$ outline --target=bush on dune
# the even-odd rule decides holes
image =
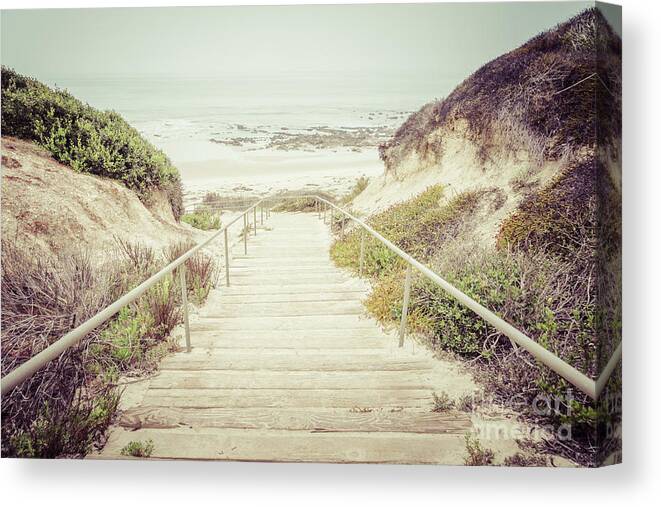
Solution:
[[[467,126],[466,137],[475,143],[483,161],[488,159],[494,147],[511,148],[513,152],[524,146],[538,159],[557,160],[569,150],[595,149],[597,142],[616,153],[618,149],[616,140],[621,138],[621,41],[597,8],[590,8],[555,28],[539,34],[523,45],[487,63],[464,81],[444,99],[429,103],[413,114],[401,125],[391,140],[380,146],[380,155],[388,170],[395,171],[400,162],[413,152],[423,161],[438,162],[443,152],[442,127],[452,130],[460,121]],[[516,135],[509,144],[504,142],[515,130]]]
[[[117,113],[110,111],[99,111],[75,98],[66,91],[51,89],[38,81],[21,75],[6,67],[2,67],[2,134],[36,142],[46,148],[56,160],[70,166],[77,171],[117,179],[145,199],[153,189],[163,189],[168,196],[175,218],[179,218],[183,209],[181,183],[179,173],[164,154],[149,143]]]
[[[201,209],[193,212],[187,213],[181,216],[181,221],[186,223],[198,229],[207,231],[208,230],[220,229],[221,225],[221,220],[219,214],[214,212]]]
[[[375,215],[369,219],[369,224],[393,243],[415,257],[426,260],[431,253],[436,251],[442,243],[457,233],[466,215],[474,211],[479,199],[481,192],[466,192],[443,204],[444,190],[442,185],[435,185],[411,200],[395,205],[386,210]],[[403,261],[386,247],[369,236],[366,236],[367,246],[365,256],[364,273],[372,275],[380,275],[402,267]],[[343,240],[334,244],[331,251],[332,258],[341,266],[356,268],[359,257],[362,231],[357,229],[348,233]]]

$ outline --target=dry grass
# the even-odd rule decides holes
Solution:
[[[465,440],[465,444],[467,455],[465,459],[464,464],[468,466],[489,466],[494,465],[494,460],[495,456],[493,451],[490,449],[482,447],[482,446],[478,438],[473,438],[469,435],[466,435]]]
[[[88,334],[78,345],[67,350],[2,399],[2,456],[40,457],[83,456],[103,433],[113,416],[119,396],[115,384],[118,373],[140,373],[153,369],[159,356],[172,347],[167,335],[181,319],[181,297],[175,279],[167,276],[137,301],[121,310],[116,317],[100,328]],[[119,241],[116,255],[99,268],[85,252],[73,252],[57,258],[34,257],[13,243],[2,241],[2,372],[3,376],[82,323],[155,272],[163,263],[152,250],[144,246]],[[188,261],[190,292],[196,299],[205,297],[213,281],[215,266],[210,258],[200,254]],[[178,244],[167,251],[173,256],[190,248],[191,244]]]
[[[194,302],[199,304],[205,299],[211,289],[217,281],[218,271],[215,263],[211,257],[201,252],[198,252],[185,262],[186,272],[186,279],[188,292],[193,298]],[[168,263],[172,262],[195,246],[195,243],[190,240],[185,240],[177,243],[174,243],[164,250],[164,255]],[[173,273],[177,276],[178,270]]]
[[[6,374],[86,320],[113,301],[117,283],[114,274],[97,270],[86,253],[80,252],[57,259],[34,258],[11,243],[2,241],[2,376]],[[89,372],[84,364],[88,346],[97,333],[91,333],[79,346],[69,349],[2,399],[2,455],[18,455],[52,457],[62,454],[84,454],[102,426],[107,423],[116,403],[116,396],[107,385],[93,383],[94,375]]]

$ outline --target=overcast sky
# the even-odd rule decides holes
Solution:
[[[226,76],[239,75],[266,76],[283,73],[315,74],[324,72],[373,75],[380,73],[424,72],[428,75],[464,77],[486,62],[518,46],[540,31],[550,28],[589,6],[589,2],[545,2],[540,3],[296,6],[247,7],[18,10],[2,12],[2,63],[26,74],[42,79],[103,74],[120,75]]]

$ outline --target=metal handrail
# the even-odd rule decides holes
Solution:
[[[133,302],[157,283],[222,234],[225,241],[225,254],[226,284],[229,285],[229,250],[227,230],[243,216],[244,220],[244,244],[247,248],[247,238],[249,230],[249,213],[253,210],[255,234],[257,229],[257,208],[268,198],[264,198],[249,207],[210,237],[189,250],[120,298],[83,323],[13,370],[1,379],[1,392],[3,396],[33,375],[48,363],[79,342],[90,332],[107,321],[124,307]],[[186,302],[186,296],[185,269],[181,269],[181,276],[183,296],[184,317],[187,351],[190,351],[190,332],[188,324],[188,310]],[[264,210],[262,205],[262,224],[264,215]]]
[[[400,346],[402,346],[405,331],[411,279],[411,268],[414,268],[438,285],[458,301],[481,317],[499,331],[505,335],[515,344],[526,350],[539,361],[564,378],[591,398],[596,400],[603,390],[610,376],[621,359],[622,353],[621,342],[617,347],[604,369],[596,381],[589,377],[536,342],[494,313],[455,287],[429,268],[385,238],[364,222],[345,210],[324,198],[316,195],[296,196],[316,199],[323,210],[317,209],[319,214],[323,213],[324,219],[329,206],[343,214],[379,241],[408,264],[405,282],[405,290],[402,317],[400,328]],[[364,252],[364,241],[361,241],[361,253],[360,266],[362,271]],[[344,220],[341,227],[344,234]]]
[[[511,340],[513,344],[522,347],[538,360],[593,399],[597,399],[620,360],[622,355],[621,342],[616,348],[604,369],[596,381],[587,376],[530,338],[497,315],[462,292],[429,268],[402,250],[355,216],[324,198],[316,195],[295,195],[263,198],[245,210],[212,236],[187,252],[116,301],[2,378],[2,395],[6,394],[52,360],[77,343],[94,329],[108,320],[122,308],[134,301],[150,288],[223,233],[225,242],[225,265],[226,285],[230,286],[229,267],[229,248],[227,230],[242,217],[244,221],[243,238],[245,252],[247,252],[247,237],[250,233],[249,212],[253,210],[254,222],[254,234],[257,235],[257,207],[266,201],[270,202],[276,199],[289,199],[312,198],[316,200],[316,210],[320,218],[323,212],[324,224],[329,207],[340,212],[375,238],[407,263],[403,309],[400,327],[400,346],[402,346],[405,331],[412,270],[414,268],[438,285],[458,301],[481,317]],[[188,325],[187,307],[184,294],[185,324],[187,350],[190,351],[190,333]],[[270,216],[270,206],[261,206],[261,222]],[[361,241],[360,259],[361,273],[364,261],[365,246],[363,237]],[[181,269],[181,273],[183,290],[185,294],[185,270]],[[344,220],[341,227],[344,235]]]

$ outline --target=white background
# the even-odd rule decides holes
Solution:
[[[661,168],[657,151],[661,148],[660,109],[661,15],[658,1],[623,0],[624,68],[624,239],[625,243],[624,282],[625,385],[624,398],[624,465],[597,470],[525,469],[400,466],[324,465],[180,462],[106,462],[1,460],[0,465],[0,501],[9,506],[68,504],[92,506],[157,505],[296,505],[319,506],[343,504],[416,506],[441,505],[535,506],[612,505],[629,506],[647,504],[661,497],[661,475],[658,463],[661,459],[658,380],[661,367],[660,333],[656,323],[661,315],[661,302],[659,296],[659,227],[661,195]],[[1,8],[156,5],[221,5],[233,2],[197,0],[155,1],[56,1],[0,0]],[[235,2],[239,4],[274,4],[278,1]]]

